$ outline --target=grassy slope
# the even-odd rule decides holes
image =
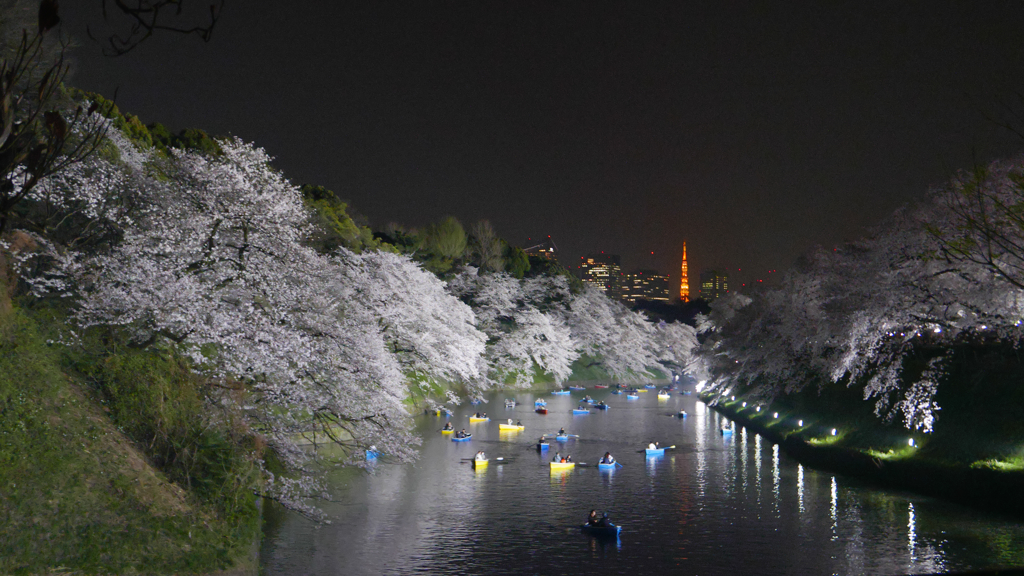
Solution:
[[[171,482],[151,465],[141,450],[116,427],[107,411],[75,378],[69,376],[56,347],[48,346],[37,323],[17,308],[0,307],[0,574],[31,574],[58,571],[77,573],[206,573],[236,565],[236,559],[245,557],[259,531],[253,502],[251,517],[224,522],[218,509]]]

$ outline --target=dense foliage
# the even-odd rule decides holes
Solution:
[[[931,432],[941,409],[935,398],[939,387],[952,368],[958,346],[1014,347],[1021,341],[1024,298],[1019,272],[1024,250],[1021,210],[1024,205],[1022,178],[1023,160],[1019,158],[961,174],[918,205],[898,212],[866,238],[808,256],[774,288],[749,296],[736,294],[716,302],[700,326],[705,335],[701,350],[703,377],[712,391],[742,393],[769,399],[810,386],[843,385],[860,388],[865,399],[874,399],[876,414],[888,418],[900,417],[906,427]]]

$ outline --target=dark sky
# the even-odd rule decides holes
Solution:
[[[1024,2],[870,2],[582,2],[283,2],[279,0],[229,0],[211,42],[171,35],[157,36],[126,56],[109,60],[84,36],[84,24],[103,26],[98,0],[62,6],[66,29],[81,40],[73,84],[110,95],[117,89],[120,108],[172,128],[200,127],[216,135],[236,135],[266,148],[294,183],[320,183],[340,193],[377,228],[391,221],[417,227],[451,213],[467,224],[486,217],[512,244],[551,234],[571,268],[589,251],[620,253],[624,268],[655,267],[677,278],[682,241],[688,241],[692,277],[703,267],[785,270],[802,251],[860,236],[867,227],[971,162],[1017,153],[1022,142],[984,118],[1003,102],[1020,104],[1012,91],[1024,91]]]

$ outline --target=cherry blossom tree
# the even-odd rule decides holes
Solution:
[[[962,179],[934,192],[920,204],[900,210],[864,239],[811,255],[776,288],[739,301],[738,296],[715,303],[701,326],[706,335],[700,353],[703,370],[710,375],[712,389],[721,393],[740,385],[750,394],[769,398],[797,391],[809,384],[862,386],[865,399],[874,399],[877,414],[888,419],[900,415],[906,426],[931,431],[940,408],[934,398],[951,360],[950,349],[969,341],[1020,341],[1024,294],[1014,278],[1016,265],[1009,240],[1016,225],[1010,218],[988,218],[978,214],[1009,210],[1017,193],[1021,161],[997,162],[985,170],[984,193],[975,188],[965,191]],[[982,220],[1005,227],[995,249],[977,223]],[[965,216],[965,195],[977,206],[988,205],[972,217]],[[909,359],[926,359],[924,370],[909,370]]]
[[[77,298],[75,318],[79,326],[118,326],[139,346],[168,341],[190,358],[197,370],[215,380],[244,382],[252,396],[243,408],[252,425],[293,469],[308,472],[309,453],[296,446],[300,435],[318,430],[356,455],[370,446],[397,460],[413,459],[415,444],[404,403],[410,376],[474,380],[486,337],[475,328],[471,309],[446,292],[444,284],[406,257],[385,253],[323,255],[307,245],[312,221],[298,189],[271,167],[266,152],[236,139],[221,141],[221,156],[174,150],[167,159],[135,148],[129,141],[115,137],[112,142],[118,153],[94,159],[41,185],[35,201],[111,223],[118,228],[118,239],[105,250],[79,251],[75,243],[48,246],[52,267],[34,279],[39,290],[57,291]],[[315,474],[278,478],[268,472],[267,494],[301,510],[304,497],[317,492]]]
[[[527,387],[533,383],[535,366],[543,373],[551,375],[559,385],[571,375],[571,364],[579,356],[562,315],[544,310],[560,293],[563,297],[568,295],[567,286],[556,280],[519,280],[504,273],[478,275],[476,268],[468,267],[451,281],[450,289],[453,293],[471,306],[477,318],[478,326],[488,337],[487,348],[483,358],[482,380],[477,383],[473,393],[479,393],[488,387],[508,384],[517,387]]]

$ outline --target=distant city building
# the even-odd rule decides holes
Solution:
[[[680,298],[682,302],[689,302],[690,298],[690,291],[688,281],[688,266],[686,248],[686,243],[683,241],[683,249],[681,269],[680,292]]]
[[[718,298],[725,296],[728,292],[728,275],[724,272],[709,269],[701,272],[699,294],[701,298],[708,302],[711,302]]]
[[[609,297],[615,299],[622,299],[625,277],[621,270],[619,255],[601,254],[590,254],[585,257],[579,267],[580,271],[580,277],[584,283],[593,285],[603,292]]]
[[[523,249],[526,254],[545,258],[557,262],[557,247],[549,235],[548,237],[538,244],[530,238],[527,243],[529,247]]]
[[[669,301],[671,292],[669,276],[661,274],[654,270],[641,270],[626,275],[625,289],[623,291],[622,300],[627,303],[632,304],[639,300],[658,301]]]

